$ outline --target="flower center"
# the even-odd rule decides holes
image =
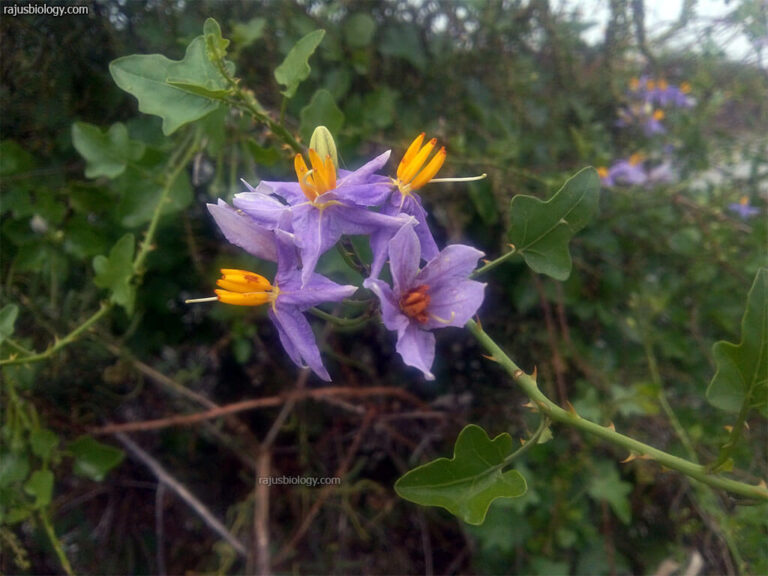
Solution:
[[[246,306],[256,306],[275,301],[279,292],[277,286],[273,286],[265,277],[248,271],[233,269],[221,269],[222,277],[216,283],[221,288],[215,290],[218,300],[227,304]]]
[[[404,196],[422,187],[433,179],[444,163],[446,156],[445,148],[441,147],[427,164],[427,159],[437,143],[438,139],[434,138],[422,146],[426,134],[421,133],[411,144],[405,153],[397,169],[397,178],[392,181]]]
[[[309,156],[311,169],[308,168],[301,154],[296,155],[294,161],[294,165],[300,187],[309,201],[314,203],[315,199],[326,192],[336,188],[336,171],[333,161],[328,154],[323,160],[314,149],[309,149]]]
[[[429,317],[427,310],[431,299],[428,293],[429,285],[421,285],[409,291],[402,295],[399,301],[400,308],[406,316],[413,319],[422,324],[426,323]]]

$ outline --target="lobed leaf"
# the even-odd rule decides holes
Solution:
[[[18,306],[14,304],[6,304],[0,311],[0,345],[6,339],[13,335],[15,328],[15,324],[18,314]]]
[[[512,452],[513,440],[509,434],[503,433],[491,440],[483,428],[471,423],[461,431],[456,441],[453,459],[440,458],[411,470],[395,483],[395,491],[403,498],[421,505],[442,507],[470,524],[478,525],[483,523],[491,503],[498,498],[517,498],[525,494],[527,487],[524,477],[515,470],[502,471],[505,458]]]
[[[525,260],[528,266],[536,272],[546,274],[560,281],[567,279],[571,272],[572,262],[568,247],[571,238],[587,224],[597,214],[600,184],[596,170],[590,167],[582,170],[566,181],[562,188],[549,200],[543,201],[531,196],[519,195],[512,199],[510,207],[510,224],[508,238]]]
[[[30,495],[35,497],[34,508],[42,508],[50,504],[52,498],[54,482],[54,474],[49,470],[36,470],[30,477],[24,486],[25,491]]]
[[[322,40],[325,34],[324,30],[320,29],[312,32],[306,35],[297,42],[291,49],[284,60],[274,71],[274,76],[279,84],[286,86],[286,90],[281,93],[288,98],[292,98],[300,84],[308,77],[311,70],[308,61]]]
[[[96,273],[93,281],[98,287],[109,289],[111,293],[111,300],[117,304],[123,306],[130,315],[133,310],[135,290],[131,283],[133,272],[134,238],[132,234],[125,234],[111,249],[108,257],[101,255],[95,257],[93,261],[93,267]]]
[[[165,135],[170,135],[184,125],[204,117],[219,107],[219,102],[213,97],[223,97],[229,88],[226,80],[209,58],[206,43],[206,36],[197,36],[188,46],[184,58],[180,61],[171,60],[160,54],[142,55],[132,55],[119,58],[110,63],[110,72],[117,85],[137,98],[140,112],[156,115],[162,118],[162,130]],[[208,38],[212,40],[214,48],[221,49],[221,44],[215,41],[215,35],[209,30]],[[226,67],[233,73],[234,64],[227,62]]]
[[[768,268],[761,268],[757,273],[747,297],[747,302],[741,325],[741,343],[737,345],[722,340],[713,345],[713,354],[717,368],[714,376],[705,394],[710,403],[716,407],[727,411],[738,412],[744,407],[748,410],[756,409],[768,417]]]
[[[75,458],[73,469],[76,474],[98,481],[103,480],[108,472],[120,464],[126,456],[122,450],[99,442],[89,436],[81,436],[70,445],[70,449]]]
[[[143,155],[145,151],[145,145],[141,142],[131,140],[124,124],[120,123],[113,124],[105,134],[96,126],[82,122],[77,122],[72,125],[72,139],[74,147],[86,161],[85,174],[87,178],[97,178],[103,176],[112,179],[122,174],[129,162],[138,161]]]

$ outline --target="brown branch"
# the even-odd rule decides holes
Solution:
[[[103,427],[93,429],[89,432],[94,435],[114,434],[119,432],[156,430],[175,426],[188,425],[248,410],[278,406],[290,401],[321,398],[335,396],[362,398],[373,396],[387,396],[396,397],[407,401],[425,410],[429,410],[428,406],[413,394],[402,389],[384,386],[378,386],[362,388],[339,386],[331,386],[323,388],[307,390],[298,390],[275,396],[248,400],[214,408],[206,411],[189,414],[173,416],[154,420],[107,425]]]
[[[295,549],[310,527],[315,517],[319,512],[323,505],[335,488],[334,484],[323,487],[318,498],[288,543],[284,545],[275,559],[273,565],[276,566],[288,559]],[[374,420],[375,411],[372,407],[368,411],[350,447],[335,473],[335,477],[342,478],[342,481],[348,471],[366,433]]]
[[[157,477],[158,481],[166,486],[194,510],[205,523],[224,540],[232,546],[236,552],[242,556],[246,556],[246,550],[242,543],[209,511],[207,507],[182,484],[167,472],[161,464],[124,434],[116,433],[116,438],[132,456],[146,466]]]

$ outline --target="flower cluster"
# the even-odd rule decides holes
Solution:
[[[305,312],[318,304],[341,301],[358,291],[356,286],[342,286],[315,272],[318,259],[345,235],[368,235],[373,256],[368,277],[362,283],[379,298],[384,326],[398,333],[396,349],[406,364],[420,369],[429,380],[435,353],[434,329],[450,326],[463,326],[482,304],[485,284],[468,279],[482,253],[468,246],[452,245],[440,251],[427,224],[426,214],[417,191],[434,179],[447,157],[444,147],[432,154],[438,141],[419,135],[407,149],[393,177],[380,174],[391,154],[388,150],[353,172],[337,169],[335,144],[326,129],[320,126],[313,137],[308,154],[309,165],[301,153],[294,156],[295,181],[263,181],[255,188],[245,183],[248,191],[235,195],[232,207],[222,201],[207,207],[228,241],[261,259],[278,263],[274,282],[249,271],[223,269],[215,297],[187,301],[192,302],[216,300],[229,304],[252,306],[269,304],[269,316],[276,327],[283,347],[297,365],[310,367],[321,379],[330,380]],[[393,282],[391,287],[379,277],[388,260]]]
[[[620,110],[617,125],[621,127],[639,129],[647,139],[666,134],[667,129],[664,123],[668,109],[677,108],[682,109],[691,107],[696,103],[690,95],[690,86],[686,81],[677,86],[669,83],[663,79],[653,79],[646,76],[630,80],[627,105]],[[610,187],[619,185],[634,186],[646,186],[673,182],[677,176],[670,158],[670,146],[664,146],[662,155],[652,161],[642,154],[636,153],[626,158],[619,158],[609,167],[598,167],[598,172],[604,185]]]
[[[619,159],[612,164],[610,168],[601,167],[597,169],[603,185],[610,187],[618,185],[637,186],[661,184],[675,181],[675,172],[670,161],[666,160],[654,166],[649,166],[643,154],[636,153],[625,159]]]

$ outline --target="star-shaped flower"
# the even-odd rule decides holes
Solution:
[[[396,349],[405,363],[422,371],[427,379],[434,379],[431,369],[435,354],[435,338],[432,330],[450,326],[463,327],[483,302],[485,284],[468,279],[483,253],[471,247],[463,245],[451,245],[439,253],[420,270],[421,255],[420,242],[412,224],[402,228],[389,242],[389,257],[393,283],[392,287],[382,280],[371,278],[365,280],[363,284],[377,295],[381,304],[382,321],[387,328],[397,332]]]
[[[404,225],[412,219],[406,215],[393,216],[371,211],[367,207],[380,205],[390,192],[388,180],[374,174],[387,162],[389,152],[380,155],[354,172],[339,171],[338,178],[331,156],[321,157],[311,148],[309,154],[311,170],[306,164],[302,156],[297,154],[294,162],[298,182],[261,182],[255,189],[248,185],[250,192],[236,194],[233,204],[261,225],[271,229],[284,228],[284,213],[289,212],[290,230],[301,253],[302,269],[302,283],[306,284],[320,256],[338,242],[342,235],[380,234],[389,239]]]
[[[330,377],[323,364],[315,338],[310,325],[303,312],[308,309],[324,302],[338,302],[354,294],[357,288],[350,285],[342,286],[321,275],[312,273],[303,283],[293,240],[290,234],[282,230],[266,231],[272,236],[271,245],[275,249],[278,268],[273,284],[263,276],[249,271],[233,269],[221,269],[222,277],[217,282],[216,297],[191,300],[186,302],[218,301],[228,304],[246,306],[270,305],[268,315],[276,327],[283,347],[294,362],[300,367],[309,366],[322,380],[331,381]],[[211,205],[213,214],[229,240],[247,249],[251,231],[241,229],[242,223],[231,215],[238,216],[236,211]]]

